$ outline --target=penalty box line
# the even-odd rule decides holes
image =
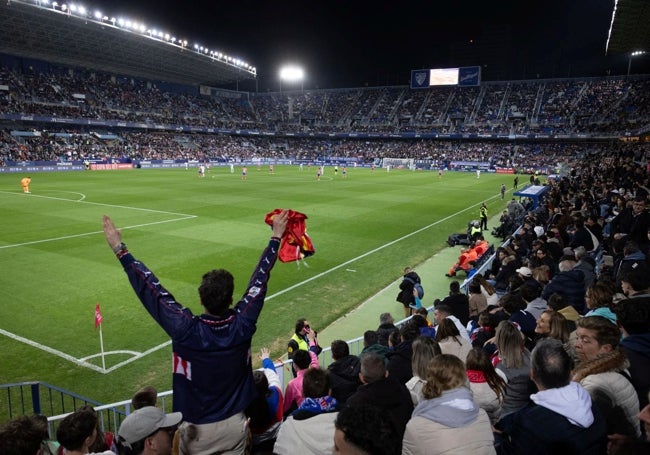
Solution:
[[[144,227],[196,218],[199,216],[194,215],[165,211],[104,203],[91,202],[83,200],[73,200],[55,197],[30,194],[29,197],[35,197],[63,201],[115,208],[148,212],[176,216],[176,218],[154,222],[121,227],[119,229],[131,229]],[[0,246],[0,250],[5,249],[25,246],[56,241],[95,235],[103,233],[103,230],[95,231],[52,238],[14,244]],[[0,193],[9,194],[21,194],[21,198],[23,193],[15,193],[0,191]]]

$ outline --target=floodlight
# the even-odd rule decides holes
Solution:
[[[79,6],[78,9],[78,13],[81,15],[85,16],[87,11],[86,12],[86,8],[83,6]]]
[[[102,20],[103,15],[102,14],[100,11],[96,10],[94,13],[94,17],[98,20]]]
[[[280,78],[285,81],[292,82],[302,81],[304,77],[304,73],[303,69],[297,66],[286,66],[280,69]]]

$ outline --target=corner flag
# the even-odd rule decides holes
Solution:
[[[95,329],[100,326],[103,320],[103,316],[102,316],[99,303],[97,303],[95,307]]]

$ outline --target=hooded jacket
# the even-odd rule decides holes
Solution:
[[[555,454],[566,453],[586,455],[598,455],[605,452],[607,441],[607,433],[604,419],[593,403],[587,391],[574,381],[565,387],[549,389],[531,395],[531,404],[512,415],[503,429],[504,433],[501,448],[503,454]]]
[[[495,454],[494,441],[490,421],[485,411],[479,408],[472,398],[472,393],[467,387],[461,387],[456,389],[445,391],[438,397],[420,402],[413,412],[412,417],[407,425],[403,440],[402,454],[485,454]]]

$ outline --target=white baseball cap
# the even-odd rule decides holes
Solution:
[[[139,409],[128,415],[119,427],[119,440],[124,442],[129,446],[150,436],[160,429],[165,428],[173,427],[179,424],[182,420],[182,413],[177,412],[165,414],[158,408],[152,406],[148,406]]]

